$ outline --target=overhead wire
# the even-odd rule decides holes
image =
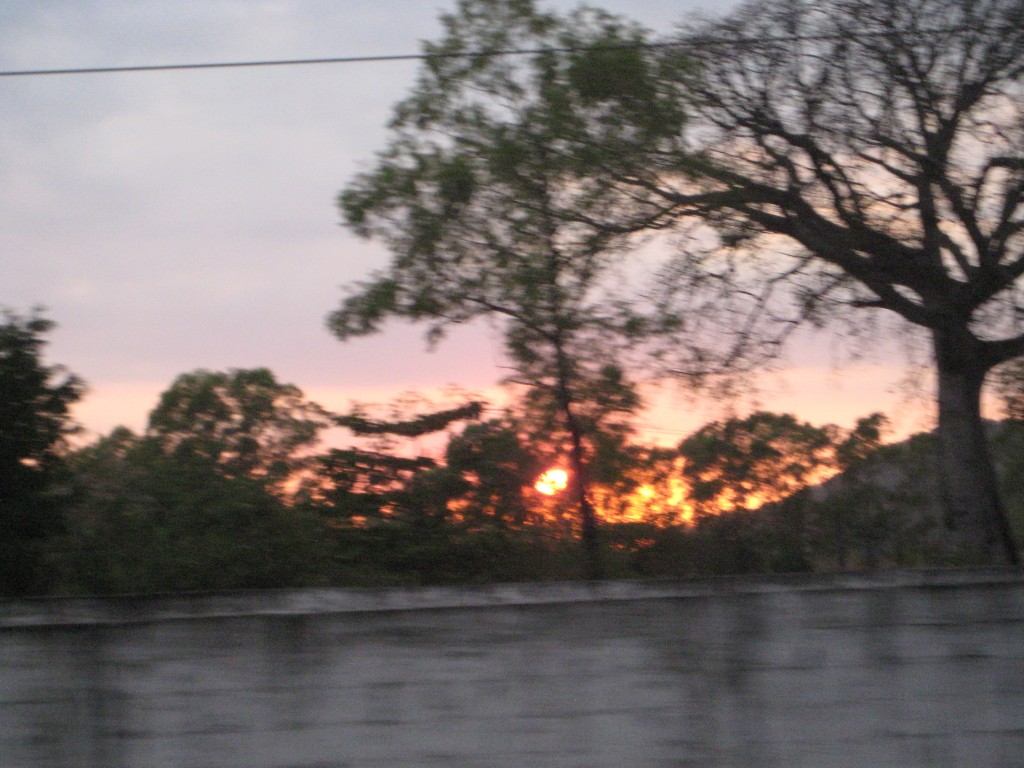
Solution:
[[[897,33],[880,31],[843,34],[770,36],[754,38],[740,37],[692,37],[678,40],[603,46],[579,47],[544,47],[445,52],[348,56],[183,63],[0,70],[1,78],[110,74],[152,72],[351,64],[357,64],[534,55],[546,53],[569,53],[599,50],[650,50],[678,47],[704,48],[708,47],[758,45],[778,43],[838,41],[852,37],[865,38],[885,37]],[[915,31],[921,35],[945,35],[969,30],[996,34],[1014,30],[1001,26],[972,29],[963,25]]]

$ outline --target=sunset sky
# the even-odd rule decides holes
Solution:
[[[384,146],[389,108],[411,88],[417,66],[413,61],[201,71],[0,78],[0,305],[24,312],[38,303],[58,325],[47,354],[87,380],[91,390],[75,414],[94,435],[122,423],[140,430],[159,393],[180,373],[197,368],[266,367],[328,407],[345,409],[351,401],[381,402],[408,390],[432,392],[451,384],[491,396],[506,371],[494,333],[483,325],[454,333],[434,352],[426,351],[421,329],[398,324],[378,336],[342,344],[328,334],[323,321],[341,297],[341,287],[387,262],[380,245],[360,241],[339,226],[333,197]],[[451,9],[455,0],[178,0],[171,2],[49,0],[0,3],[0,70],[403,54],[417,53],[420,40],[438,37],[438,11]],[[837,369],[829,337],[804,337],[792,354],[790,372],[764,389],[757,406],[848,426],[874,409],[888,412],[899,435],[927,427],[928,403],[909,403],[894,388],[904,374],[896,356],[886,353]],[[672,444],[722,411],[722,406],[684,399],[667,388],[655,398],[656,408],[641,419],[650,439]],[[721,9],[734,4],[677,0],[606,0],[595,4],[627,15],[663,34],[694,8]],[[558,1],[542,5],[566,9],[574,3]]]

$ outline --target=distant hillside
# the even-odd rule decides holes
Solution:
[[[873,454],[862,466],[808,489],[789,505],[800,503],[815,545],[812,549],[816,567],[873,567],[887,565],[940,565],[948,560],[937,469],[937,439],[934,433],[920,433],[898,443],[886,445]],[[1024,421],[987,422],[989,438],[1010,520],[1019,542],[1024,538]]]

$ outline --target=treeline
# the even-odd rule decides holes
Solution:
[[[567,491],[545,494],[533,486],[543,471],[564,463],[565,447],[552,438],[543,412],[486,411],[476,402],[420,413],[395,412],[382,419],[364,410],[332,415],[266,369],[184,373],[162,394],[142,435],[121,427],[83,447],[72,448],[69,408],[83,393],[83,382],[59,367],[44,365],[41,355],[49,320],[8,314],[0,331],[2,588],[4,594],[87,594],[278,587],[407,585],[578,578],[587,571],[575,507]],[[706,425],[673,449],[638,445],[625,428],[591,434],[588,442],[591,500],[599,516],[599,555],[602,574],[616,579],[951,563],[943,544],[931,437],[922,435],[900,445],[883,445],[885,418],[875,413],[850,429],[809,425],[792,416],[760,412]],[[1024,429],[1010,420],[995,433],[1007,497],[1019,524],[1023,499]],[[323,431],[341,426],[360,439],[347,449],[322,447]],[[417,455],[411,442],[430,433],[446,440],[441,457]]]

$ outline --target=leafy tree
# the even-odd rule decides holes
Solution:
[[[1019,559],[1005,518],[980,414],[980,392],[991,368],[1024,353],[1022,319],[1024,148],[1024,7],[1016,0],[756,0],[726,18],[693,26],[679,42],[700,54],[700,66],[681,74],[690,97],[689,151],[677,157],[650,156],[659,181],[619,174],[621,183],[644,190],[659,189],[670,220],[710,222],[720,235],[711,248],[695,239],[671,272],[677,297],[714,312],[714,301],[730,294],[749,309],[732,325],[740,333],[720,350],[728,362],[774,352],[786,329],[801,321],[821,322],[832,308],[848,319],[854,309],[881,309],[921,330],[931,342],[938,376],[938,430],[946,520],[953,542],[967,561],[997,563]],[[665,301],[684,334],[698,332],[708,317]],[[708,349],[699,349],[677,367],[707,368]],[[786,321],[765,327],[768,343],[750,331],[763,318]],[[774,289],[789,285],[788,302]]]
[[[68,409],[83,395],[82,381],[59,366],[46,365],[43,359],[44,338],[54,325],[37,312],[25,317],[4,310],[0,327],[0,594],[15,594],[44,589],[45,581],[41,560],[41,544],[60,531],[61,517],[60,503],[54,494],[55,473],[62,460],[67,437],[77,431]]]
[[[609,274],[628,238],[616,231],[615,222],[647,214],[634,191],[622,194],[593,170],[605,163],[627,171],[654,149],[674,141],[684,118],[669,59],[652,67],[636,45],[645,39],[641,29],[599,11],[581,10],[566,19],[538,11],[530,0],[461,0],[455,13],[442,15],[446,37],[425,47],[428,57],[413,93],[395,107],[390,140],[373,171],[358,176],[338,198],[346,223],[360,235],[382,239],[394,255],[389,267],[353,289],[328,324],[340,339],[375,331],[391,315],[428,322],[428,339],[437,340],[448,325],[487,315],[499,321],[518,379],[556,405],[562,433],[568,436],[574,491],[592,576],[597,573],[595,516],[588,495],[587,428],[581,417],[586,388],[615,368],[616,353],[609,333],[621,320]],[[515,49],[533,51],[512,58],[499,52]]]
[[[284,503],[259,477],[227,476],[217,464],[186,452],[166,452],[157,437],[135,435],[128,429],[120,428],[69,455],[67,534],[53,546],[53,558],[58,574],[56,589],[65,593],[139,592],[304,586],[326,583],[328,573],[324,520],[301,505]]]
[[[875,412],[869,416],[858,419],[854,428],[847,433],[836,445],[836,466],[841,472],[855,473],[883,447],[883,436],[890,423],[884,414]]]
[[[929,500],[935,495],[927,490],[935,485],[927,448],[881,444],[887,420],[880,412],[863,418],[849,431],[832,425],[816,427],[787,414],[757,412],[746,418],[710,423],[682,442],[679,449],[685,461],[682,473],[689,478],[699,524],[706,517],[747,515],[748,522],[706,526],[703,532],[726,536],[743,532],[747,547],[754,547],[762,570],[808,570],[811,566],[847,568],[855,560],[860,566],[937,564],[942,561],[932,539],[934,516]]]
[[[386,521],[418,525],[447,522],[448,504],[463,488],[463,483],[456,475],[429,456],[404,456],[394,454],[395,438],[416,438],[441,432],[455,422],[478,419],[484,405],[476,400],[459,406],[410,416],[406,410],[416,398],[404,398],[392,404],[392,418],[385,420],[370,418],[363,407],[357,407],[349,414],[332,416],[334,423],[372,441],[369,447],[334,449],[318,459],[318,478],[310,492],[339,524],[362,525],[370,521]]]
[[[798,421],[793,415],[756,412],[743,419],[735,418],[708,424],[681,442],[679,450],[685,461],[682,473],[690,480],[692,501],[699,516],[754,508],[786,498],[816,480],[832,466],[834,446],[830,430]]]
[[[395,499],[416,474],[436,468],[438,463],[430,457],[406,457],[362,449],[332,449],[317,459],[316,479],[310,495],[339,525],[361,525],[368,521],[395,519]]]
[[[515,426],[504,420],[491,420],[468,425],[461,434],[451,437],[445,452],[445,463],[448,469],[462,478],[465,485],[458,504],[458,515],[470,526],[503,530],[520,529],[531,520],[530,509],[523,491],[536,473],[536,459],[525,447]]]
[[[123,427],[70,455],[68,532],[53,552],[61,573],[60,590],[74,592],[148,591],[310,585],[324,582],[324,522],[301,505],[292,485],[307,467],[320,430],[329,425],[326,412],[304,398],[298,387],[279,383],[269,369],[261,368],[214,372],[198,370],[177,377],[150,413],[146,433],[140,437]]]
[[[839,482],[843,485],[842,499],[830,499],[825,517],[831,518],[831,525],[826,525],[826,538],[831,537],[839,568],[847,568],[847,553],[852,528],[854,533],[868,533],[870,554],[867,565],[876,566],[876,543],[885,538],[884,524],[890,516],[883,513],[882,489],[868,474],[879,466],[882,433],[888,423],[883,414],[877,413],[858,420],[856,426],[836,447],[836,468],[844,474]],[[909,511],[905,511],[904,517],[909,517]]]
[[[257,480],[276,492],[283,493],[285,484],[305,463],[304,451],[316,444],[321,430],[328,426],[327,414],[317,405],[305,399],[301,391],[293,385],[280,383],[266,367],[215,372],[198,370],[180,375],[161,396],[157,406],[150,414],[146,435],[158,443],[164,453],[180,460],[207,464],[227,478],[246,477]]]
[[[478,401],[427,413],[409,414],[414,401],[407,396],[392,404],[390,419],[372,417],[363,406],[335,420],[371,444],[366,447],[332,450],[321,458],[320,483],[312,495],[328,519],[336,579],[343,584],[433,584],[562,577],[568,548],[547,538],[548,527],[535,526],[537,512],[523,490],[536,473],[536,458],[524,446],[521,429],[510,416],[477,423],[483,408]],[[433,435],[464,419],[470,422],[459,432],[450,434],[443,461],[427,456],[415,456],[401,441]]]
[[[348,428],[359,436],[382,435],[390,435],[406,437],[418,437],[443,430],[453,422],[460,420],[478,418],[483,408],[483,403],[474,401],[461,406],[425,414],[420,414],[409,419],[383,422],[369,419],[360,411],[334,417],[333,421],[338,425]]]

